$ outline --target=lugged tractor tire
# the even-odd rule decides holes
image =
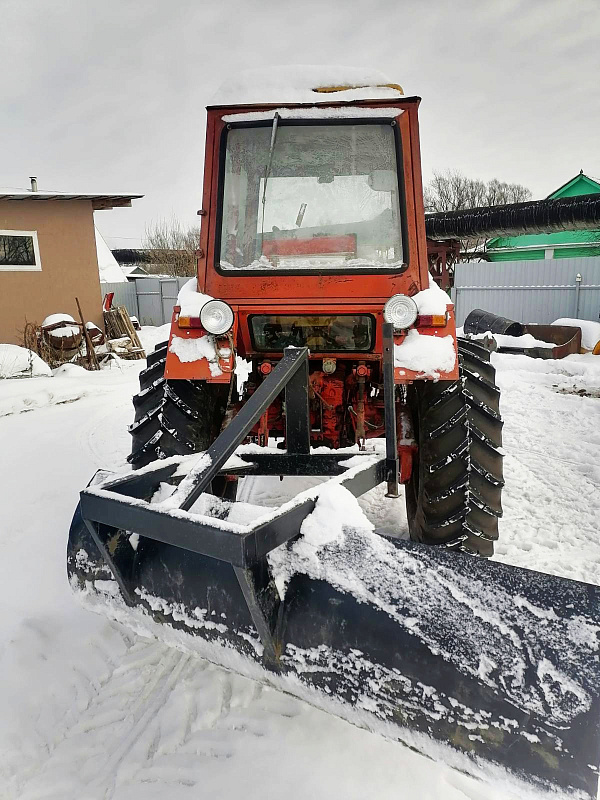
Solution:
[[[139,376],[140,390],[142,391],[156,383],[157,380],[164,377],[164,372],[166,360],[167,348],[167,344],[158,345],[152,353],[148,355],[146,368],[141,371]]]
[[[405,488],[407,511],[411,539],[424,543],[439,545],[487,557],[493,555],[494,543],[498,537],[498,519],[502,515],[501,496],[503,484],[502,456],[500,449],[502,442],[502,423],[499,407],[500,393],[495,383],[495,370],[490,361],[490,353],[476,342],[458,338],[459,381],[419,381],[408,387],[408,402],[412,412],[418,450],[411,477]]]
[[[134,422],[129,427],[129,431],[132,437],[132,446],[131,453],[127,459],[134,469],[138,469],[150,463],[158,458],[157,448],[161,437],[160,414],[164,397],[164,373],[167,349],[167,341],[157,345],[154,351],[148,355],[146,368],[139,373],[140,391],[133,397],[134,415]]]
[[[227,407],[229,392],[229,384],[209,384],[203,381],[177,381],[166,381],[164,391],[164,399],[161,416],[161,429],[160,450],[163,456],[186,455],[208,449],[220,434]],[[221,476],[214,479],[211,490],[213,494],[228,500],[234,500],[237,492],[237,482]]]

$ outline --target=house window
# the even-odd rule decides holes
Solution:
[[[0,271],[41,271],[41,263],[37,235],[37,231],[0,230]]]

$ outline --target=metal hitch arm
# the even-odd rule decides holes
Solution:
[[[298,445],[303,453],[309,453],[309,429],[307,380],[308,372],[308,347],[297,348],[289,347],[284,350],[284,356],[273,371],[261,384],[230,423],[221,433],[205,454],[210,461],[204,466],[205,459],[201,459],[199,468],[191,471],[175,493],[180,509],[189,510],[202,493],[206,491],[227,460],[284,388],[286,389],[286,404],[301,405],[292,395],[305,396],[305,413],[296,415],[288,412],[286,416],[286,427],[294,443]],[[287,390],[291,382],[293,391]],[[297,374],[299,380],[293,380]]]

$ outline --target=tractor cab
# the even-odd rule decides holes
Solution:
[[[410,297],[429,287],[429,280],[420,171],[417,112],[420,98],[405,98],[399,85],[363,87],[320,87],[299,103],[213,106],[208,109],[206,155],[196,310],[176,306],[171,339],[197,339],[208,333],[223,337],[216,344],[217,371],[204,358],[180,357],[184,348],[179,341],[170,344],[166,368],[166,378],[228,382],[234,358],[218,354],[226,351],[254,361],[279,359],[287,346],[308,346],[313,360],[346,358],[350,370],[360,361],[381,361],[384,308],[401,310],[406,328],[419,324],[417,307]],[[222,331],[209,320],[208,309],[231,320],[230,330]],[[443,303],[436,325],[444,329],[448,322]],[[202,304],[214,298],[216,302],[204,311],[205,323],[199,318]]]
[[[348,90],[331,91],[315,90],[313,104],[301,104],[209,107],[207,123],[207,156],[202,214],[203,218],[198,275],[199,290],[232,303],[244,305],[284,300],[319,305],[356,300],[376,302],[379,306],[396,292],[413,293],[428,287],[428,279],[417,127],[418,98],[404,98],[399,87],[383,87],[383,92],[394,99],[364,99],[351,104],[341,100]],[[371,87],[375,97],[381,88]]]
[[[285,274],[291,271],[336,271],[341,274],[351,269],[404,271],[401,178],[398,169],[398,142],[395,119],[366,118],[353,120],[330,118],[319,120],[284,119],[275,111],[272,119],[258,120],[254,123],[229,123],[221,139],[224,155],[217,236],[216,267],[224,273],[258,271]]]

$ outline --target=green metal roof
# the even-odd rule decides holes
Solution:
[[[600,246],[600,231],[564,231],[559,233],[505,237],[497,237],[488,241],[486,247],[492,260],[506,259],[510,250],[515,251],[522,258],[528,257],[526,253],[549,248],[564,249],[563,257],[567,255],[567,251],[579,244],[585,249],[576,255],[597,255],[597,250]],[[600,183],[582,172],[572,178],[549,195],[547,199],[553,199],[600,193]],[[536,254],[530,257],[544,257]]]

